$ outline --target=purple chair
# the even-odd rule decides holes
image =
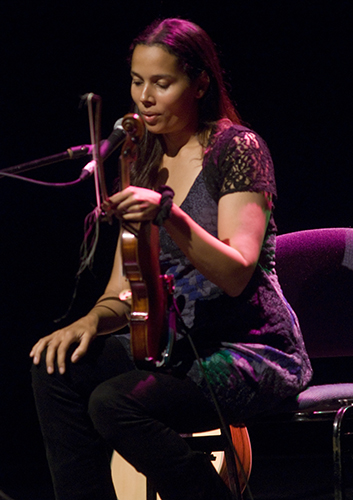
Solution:
[[[353,228],[328,228],[302,231],[280,235],[277,239],[276,260],[279,280],[285,296],[298,316],[307,350],[313,363],[319,359],[340,358],[353,356]],[[295,421],[307,421],[332,419],[333,425],[334,500],[345,500],[344,475],[342,453],[342,442],[345,435],[342,429],[343,420],[349,423],[353,408],[353,371],[348,375],[348,383],[333,383],[310,386],[285,408],[285,416]]]
[[[331,228],[295,232],[278,236],[276,253],[277,269],[279,280],[287,300],[297,313],[309,355],[312,360],[353,356],[353,229],[343,228]],[[328,419],[333,421],[334,496],[334,500],[345,500],[345,493],[343,485],[342,448],[342,440],[344,436],[342,429],[343,420],[348,420],[353,409],[353,372],[352,383],[333,383],[311,386],[301,393],[294,399],[282,406],[278,413],[268,418],[254,419],[254,423],[266,426],[269,421],[308,421]],[[186,438],[192,447],[205,451],[212,456],[212,451],[225,450],[227,468],[234,497],[238,500],[243,500],[242,489],[239,484],[237,468],[233,450],[225,435],[202,438],[198,437]],[[156,494],[151,484],[147,484],[147,500],[155,500]]]

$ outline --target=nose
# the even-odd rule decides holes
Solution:
[[[145,107],[155,104],[155,100],[153,92],[150,85],[146,83],[143,87],[140,96],[140,101]]]

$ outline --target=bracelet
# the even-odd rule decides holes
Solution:
[[[162,226],[165,220],[169,218],[171,210],[173,203],[174,191],[169,187],[165,185],[161,185],[158,190],[159,193],[161,193],[161,197],[159,206],[159,210],[156,216],[153,221],[153,225]]]

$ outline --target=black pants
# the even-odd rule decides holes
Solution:
[[[225,487],[213,467],[203,454],[191,450],[179,433],[207,430],[219,426],[219,420],[213,408],[193,381],[187,378],[181,379],[165,373],[137,370],[117,337],[98,337],[92,344],[87,355],[76,364],[68,362],[67,371],[63,376],[56,371],[52,376],[47,374],[44,360],[32,369],[34,395],[57,500],[117,500],[111,479],[110,464],[112,448],[119,453],[139,471],[151,479],[163,500],[217,500],[228,499],[229,490]]]

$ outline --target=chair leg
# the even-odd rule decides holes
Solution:
[[[334,473],[334,500],[345,500],[346,497],[345,492],[343,477],[342,449],[342,423],[344,418],[349,410],[353,409],[353,402],[345,406],[340,408],[337,412],[334,420],[333,427],[333,451]]]

